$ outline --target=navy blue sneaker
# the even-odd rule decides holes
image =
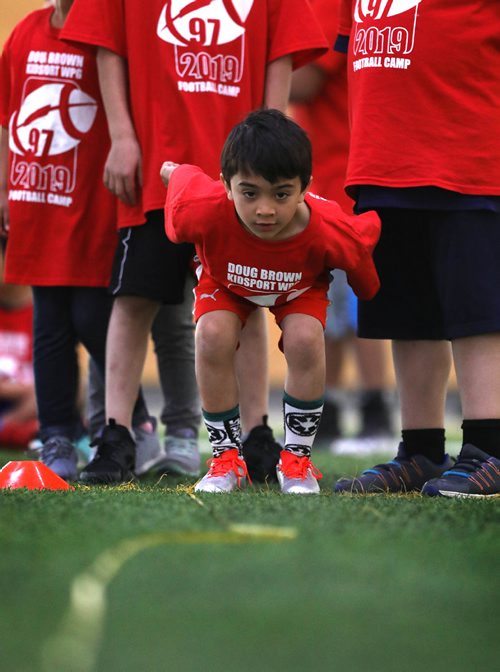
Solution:
[[[500,496],[500,459],[493,457],[471,444],[466,444],[462,448],[455,464],[452,468],[444,472],[441,477],[429,480],[422,489],[422,494],[432,496],[458,497],[467,498]]]
[[[407,456],[404,450],[404,445],[400,442],[396,458],[386,463],[379,464],[370,469],[365,470],[358,478],[343,478],[336,482],[334,489],[336,493],[343,492],[359,494],[405,493],[409,492],[420,491],[424,484],[431,479],[441,476],[446,470],[452,468],[453,462],[447,454],[442,464],[436,464],[422,455]]]

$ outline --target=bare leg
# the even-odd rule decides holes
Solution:
[[[235,355],[241,331],[241,323],[237,315],[228,311],[221,310],[207,313],[201,316],[197,323],[195,340],[196,362],[196,373],[203,409],[209,413],[222,413],[235,407],[238,403],[238,388],[235,370]]]
[[[236,354],[236,373],[239,384],[239,394],[242,429],[243,433],[247,433],[253,428],[262,424],[263,418],[268,412],[268,391],[269,387],[268,360],[268,339],[266,313],[264,309],[257,309],[250,316],[240,335],[240,347]]]
[[[152,324],[159,307],[158,303],[147,298],[131,296],[120,296],[115,299],[108,328],[106,358],[106,412],[107,418],[114,418],[117,423],[131,429],[132,414],[139,390],[147,349],[149,336]]]
[[[305,401],[319,400],[324,395],[325,381],[325,352],[323,327],[317,319],[303,314],[293,314],[285,317],[281,325],[283,332],[283,347],[287,365],[287,372],[285,384],[285,390],[292,397]]]
[[[447,341],[405,341],[397,340],[392,343],[393,356],[401,410],[402,429],[416,429],[439,428],[444,427],[445,404],[447,387],[451,366],[451,347]]]
[[[493,333],[479,336],[457,339],[453,341],[452,346],[463,413],[463,417],[467,419],[500,419],[500,333]]]

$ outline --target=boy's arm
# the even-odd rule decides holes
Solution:
[[[9,229],[8,195],[8,129],[0,125],[0,236],[7,236]]]
[[[338,205],[330,203],[336,209],[335,219],[330,221],[335,225],[326,229],[326,236],[322,242],[324,246],[327,266],[332,269],[339,268],[346,272],[349,284],[360,300],[369,300],[376,294],[380,286],[380,282],[372,255],[379,238],[381,229],[380,219],[375,211],[369,211],[359,215],[348,215],[342,212]]]
[[[160,171],[160,175],[163,183],[165,187],[168,187],[169,181],[173,171],[180,165],[171,161],[167,161],[162,164]]]
[[[273,61],[268,64],[266,71],[265,87],[263,104],[267,107],[277,109],[285,113],[287,108],[290,94],[292,74],[292,55],[287,55]]]
[[[314,64],[308,64],[294,71],[292,77],[290,99],[290,103],[306,103],[315,99],[321,92],[324,86],[327,77],[324,71]]]
[[[128,100],[128,83],[126,63],[125,59],[113,52],[103,48],[98,48],[97,59],[100,87],[105,109],[111,141],[111,148],[104,168],[104,184],[110,191],[127,205],[134,205],[137,201],[137,189],[142,187],[142,159],[139,145],[131,117]]]

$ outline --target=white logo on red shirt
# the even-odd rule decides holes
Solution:
[[[403,13],[416,6],[423,0],[357,0],[354,12],[356,22],[361,23],[365,18],[381,19]]]
[[[243,75],[245,56],[245,24],[255,0],[169,0],[163,7],[157,25],[157,34],[160,39],[173,46],[175,67],[178,78],[178,90],[183,93],[211,93],[235,98],[239,96],[240,90],[239,83]]]
[[[354,72],[368,68],[374,68],[406,70],[412,65],[410,55],[414,49],[418,12],[418,8],[422,0],[356,0],[354,10],[355,30],[352,42],[353,61],[352,66]]]
[[[169,0],[163,7],[157,26],[157,34],[161,39],[174,45],[188,46],[194,42],[201,46],[219,45],[231,42],[242,36],[245,31],[244,24],[253,5],[254,0]]]
[[[23,101],[20,108],[12,114],[9,124],[9,147],[14,154],[24,155],[28,154],[37,157],[58,155],[74,149],[93,125],[97,112],[97,101],[82,91],[74,82],[55,82],[42,84],[30,92]]]

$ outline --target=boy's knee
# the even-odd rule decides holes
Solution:
[[[198,323],[196,329],[196,352],[198,356],[215,358],[220,356],[233,355],[237,347],[238,339],[234,329],[229,321],[215,317],[211,317],[212,313],[207,313]]]

